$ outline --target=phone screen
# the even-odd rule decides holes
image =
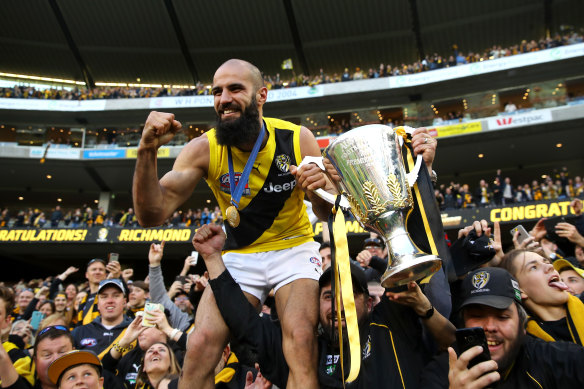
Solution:
[[[190,265],[193,266],[197,265],[199,253],[196,251],[192,251],[190,257],[191,255]]]

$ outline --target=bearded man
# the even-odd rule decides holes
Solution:
[[[217,119],[216,128],[189,142],[179,154],[171,171],[158,180],[156,158],[158,147],[168,143],[181,128],[181,123],[170,113],[152,112],[146,121],[139,146],[133,186],[133,197],[138,221],[143,226],[160,226],[190,195],[202,177],[206,180],[222,210],[227,235],[223,257],[226,267],[239,284],[248,299],[259,311],[270,290],[274,288],[278,314],[282,322],[284,356],[290,368],[287,388],[317,388],[317,345],[315,336],[318,319],[319,278],[321,274],[319,246],[313,239],[312,229],[302,200],[305,194],[312,203],[314,213],[323,220],[328,217],[331,206],[313,194],[312,190],[319,188],[334,189],[322,171],[314,164],[296,167],[305,156],[320,156],[320,149],[312,133],[306,128],[281,120],[263,117],[263,108],[268,92],[259,69],[248,62],[232,59],[221,65],[214,75],[212,92]],[[189,338],[183,373],[179,387],[214,388],[214,369],[228,340],[229,331],[221,316],[210,288],[206,288],[197,311],[194,332]]]

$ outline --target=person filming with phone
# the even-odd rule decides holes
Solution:
[[[561,387],[570,388],[581,387],[584,377],[584,348],[578,345],[564,342],[548,342],[526,335],[527,314],[521,305],[521,293],[518,282],[505,269],[487,267],[478,269],[468,274],[462,282],[461,291],[462,301],[459,313],[460,324],[467,328],[456,332],[471,333],[475,336],[457,336],[457,347],[450,347],[447,353],[440,354],[425,367],[420,388],[484,388],[497,386],[497,388],[540,388]],[[475,363],[475,357],[483,357],[482,362]],[[477,331],[476,327],[482,328],[483,332]],[[478,345],[486,343],[486,347]],[[484,339],[480,339],[484,332]]]

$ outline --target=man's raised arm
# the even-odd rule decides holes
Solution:
[[[138,221],[141,226],[148,227],[161,225],[191,194],[199,180],[206,174],[209,158],[208,140],[206,136],[199,137],[188,143],[183,149],[175,161],[172,171],[168,172],[162,179],[158,180],[157,162],[157,153],[159,148],[168,143],[181,128],[181,123],[174,119],[174,114],[153,111],[149,115],[144,127],[138,151],[133,183],[133,202]]]

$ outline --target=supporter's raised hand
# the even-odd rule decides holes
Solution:
[[[226,238],[225,234],[222,229],[221,226],[213,224],[206,224],[197,230],[192,242],[195,249],[198,251],[205,261],[207,261],[221,256],[221,252]]]
[[[154,309],[156,310],[148,311],[148,316],[149,314],[148,320],[156,325],[156,327],[166,334],[170,334],[173,329],[170,325],[164,312],[158,309]]]
[[[424,294],[418,284],[414,281],[410,281],[408,284],[408,290],[403,292],[396,293],[387,291],[386,295],[390,300],[403,305],[411,307],[415,311],[418,316],[422,316],[433,306],[429,300]]]
[[[181,275],[187,276],[186,275],[191,266],[191,260],[194,258],[190,256],[187,256],[184,261],[183,270],[182,268]]]
[[[258,371],[255,381],[253,378],[253,373],[250,371],[247,372],[246,377],[246,381],[244,389],[268,389],[272,388],[272,383],[263,376],[257,367],[256,368]]]
[[[137,315],[127,328],[122,338],[119,343],[120,346],[125,347],[129,346],[133,342],[138,338],[138,336],[148,327],[143,327],[141,324],[143,319],[142,315]]]
[[[367,250],[363,250],[357,255],[356,259],[363,268],[368,267],[370,263],[371,259],[373,255]]]
[[[108,273],[107,278],[111,279],[120,277],[122,272],[120,263],[117,261],[110,261],[106,266],[106,271],[108,271]]]
[[[167,144],[173,138],[176,133],[182,129],[182,125],[179,121],[175,120],[175,114],[153,111],[149,115],[143,129],[139,147],[142,148],[153,148],[157,149],[163,145]]]
[[[187,292],[188,293],[190,292],[194,282],[192,275],[185,277],[185,282],[183,285],[183,290]]]
[[[547,233],[544,223],[545,218],[543,218],[539,220],[538,221],[531,231],[529,231],[529,234],[534,237],[534,240],[538,242],[543,238],[544,238]]]
[[[31,325],[30,324],[30,318],[27,322],[15,327],[11,329],[10,334],[12,335],[16,335],[22,338],[25,343],[26,344],[30,344],[32,337],[33,329]]]
[[[512,239],[514,246],[515,249],[519,249],[534,250],[540,248],[540,246],[539,242],[536,242],[534,237],[532,236],[531,236],[526,239],[525,239],[520,243],[518,242],[519,232],[520,231],[516,231]]]
[[[493,267],[499,266],[504,256],[504,253],[502,247],[500,224],[498,221],[494,222],[493,236],[491,240],[492,247],[496,251],[495,255],[488,264],[490,266],[495,266]],[[487,229],[486,235],[490,237],[490,229]]]
[[[209,274],[206,270],[203,275],[203,276],[198,277],[195,282],[195,291],[198,292],[202,292],[208,285],[209,278]]]
[[[572,200],[571,204],[570,204],[573,209],[575,215],[581,215],[583,210],[583,204],[582,200],[575,198],[577,199]]]
[[[122,337],[118,342],[118,345],[123,348],[130,348],[128,347],[137,340],[139,336],[146,328],[141,325],[142,321],[142,315],[137,315],[127,328]],[[122,355],[119,351],[112,347],[110,351],[111,356],[115,359],[120,359]]]
[[[488,226],[488,222],[483,219],[479,221],[474,221],[472,225],[463,228],[458,231],[458,239],[461,239],[467,236],[470,231],[475,230],[477,237],[483,236],[482,235],[482,234],[487,232],[487,230],[491,231],[490,230]]]
[[[58,276],[57,277],[63,281],[70,275],[78,271],[79,269],[73,266],[69,266],[64,272]]]
[[[468,369],[468,363],[482,352],[482,346],[476,346],[464,352],[458,358],[453,348],[448,347],[449,359],[449,372],[448,376],[450,389],[476,389],[485,388],[495,382],[500,381],[500,374],[496,371],[498,367],[496,362],[492,360],[488,361],[482,362]]]
[[[44,285],[36,292],[35,297],[38,300],[40,300],[42,296],[46,294],[49,290],[49,287]]]
[[[431,171],[432,164],[436,154],[437,144],[437,140],[430,135],[427,129],[422,127],[415,130],[412,135],[412,142],[411,140],[412,147],[416,156],[421,154],[424,161],[429,171]]]
[[[210,277],[214,279],[220,275],[225,271],[225,267],[221,257],[221,253],[226,237],[220,225],[208,224],[198,229],[193,240],[193,244],[196,249],[204,260]]]
[[[161,261],[163,256],[165,241],[163,241],[159,244],[151,243],[153,244],[151,244],[148,257],[150,266],[155,267],[160,266]]]
[[[180,281],[176,281],[172,283],[171,286],[168,291],[167,294],[171,300],[179,291],[183,290],[183,285]]]
[[[127,268],[122,271],[122,277],[126,283],[131,279],[134,273],[134,270],[131,268]]]
[[[583,245],[584,241],[584,237],[580,234],[575,226],[569,223],[561,222],[556,224],[555,230],[559,237],[567,238],[571,242],[579,245]]]

